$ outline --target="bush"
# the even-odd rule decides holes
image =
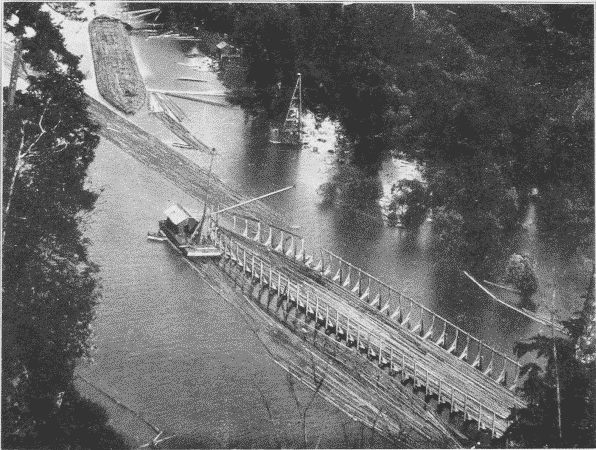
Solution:
[[[521,291],[524,297],[534,294],[538,288],[538,281],[531,263],[527,255],[513,254],[510,258],[507,266],[506,273],[507,281],[513,284],[518,289]]]
[[[418,180],[406,180],[404,179],[393,185],[391,190],[393,197],[389,209],[397,219],[406,227],[418,226],[423,222],[428,210],[428,195],[427,190],[423,183]]]

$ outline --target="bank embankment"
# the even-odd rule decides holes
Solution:
[[[126,25],[122,21],[102,14],[89,23],[89,33],[98,89],[100,93],[111,105],[128,114],[133,114],[145,104],[147,96],[144,82],[137,65],[134,53]]]

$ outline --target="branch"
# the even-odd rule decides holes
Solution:
[[[29,146],[26,152],[22,156],[23,159],[30,156],[31,152],[33,148],[46,133],[47,131],[42,126],[42,122],[49,107],[50,98],[46,103],[46,105],[40,117],[38,124],[39,128],[41,132],[33,142]],[[61,122],[62,120],[61,118],[56,125],[52,129],[53,132]]]
[[[298,411],[301,415],[302,408],[297,396],[295,389],[294,381],[292,373],[288,371],[286,374],[289,390],[297,406]]]
[[[4,210],[3,219],[3,223],[2,244],[4,247],[5,240],[6,228],[7,221],[9,214],[12,199],[16,182],[17,179],[23,166],[23,156],[22,152],[24,145],[25,134],[24,127],[24,122],[22,122],[21,131],[21,144],[20,144],[16,160],[10,187],[8,194],[7,204]]]
[[[324,373],[324,375],[317,383],[316,376],[316,365],[314,361],[314,357],[312,357],[311,362],[313,370],[313,380],[315,384],[315,389],[313,395],[310,400],[305,409],[305,413],[311,406],[314,402],[325,381],[328,374],[327,369]]]
[[[319,432],[319,436],[316,443],[315,448],[315,449],[319,448],[319,446],[320,442],[328,423],[330,419],[330,416],[327,416],[323,425],[321,428],[321,431]]]
[[[276,448],[282,448],[280,436],[280,432],[277,426],[277,424],[273,417],[273,414],[271,408],[270,403],[265,397],[261,389],[260,388],[257,380],[253,380],[253,385],[258,391],[262,402],[266,408],[269,419],[269,421],[273,427],[275,432],[275,444],[274,442]]]

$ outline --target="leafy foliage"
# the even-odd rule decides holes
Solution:
[[[519,198],[535,186],[542,192],[566,192],[571,184],[578,188],[566,200],[548,205],[557,221],[574,222],[574,216],[566,213],[594,203],[593,98],[593,5],[501,5],[321,4],[231,5],[186,4],[183,12],[168,11],[171,20],[224,32],[242,49],[253,94],[248,112],[265,111],[271,119],[283,114],[298,71],[303,74],[304,105],[320,116],[339,120],[344,133],[354,145],[353,162],[359,165],[374,164],[390,150],[396,150],[424,166],[431,208],[440,215],[432,225],[443,240],[455,240],[447,246],[476,254],[499,242],[500,236],[519,222]],[[593,224],[593,209],[587,208],[587,221]],[[461,227],[447,218],[462,217]]]
[[[53,26],[47,14],[39,11],[40,4],[7,3],[4,16],[19,15],[19,25],[6,28],[18,34],[19,27],[30,26],[37,32],[33,38],[23,37],[24,59],[38,74],[28,78],[28,90],[17,93],[11,114],[4,116],[3,215],[2,390],[2,445],[10,447],[38,447],[47,444],[53,432],[49,425],[52,421],[61,420],[60,405],[74,402],[71,386],[75,366],[80,359],[90,357],[92,332],[91,323],[99,296],[98,267],[88,259],[87,244],[81,230],[86,214],[92,210],[98,194],[85,187],[86,172],[98,143],[97,127],[88,116],[77,58],[66,50],[59,30]]]
[[[400,180],[396,185],[392,186],[392,191],[393,197],[389,206],[389,210],[396,213],[397,218],[403,225],[407,227],[420,225],[423,221],[428,210],[428,193],[423,183],[418,180]]]
[[[513,284],[516,288],[520,290],[524,296],[531,296],[538,288],[538,281],[532,265],[527,255],[521,255],[515,254],[510,257],[506,270],[507,281]]]
[[[528,403],[527,408],[513,408],[511,415],[512,422],[502,439],[525,448],[558,447],[593,447],[596,443],[596,417],[595,386],[596,364],[583,364],[576,356],[576,345],[588,319],[584,314],[563,323],[568,333],[563,337],[549,337],[542,335],[535,336],[527,342],[520,342],[515,345],[514,351],[519,357],[528,353],[535,353],[537,358],[546,358],[545,367],[535,363],[526,364],[520,373],[527,377],[518,392]],[[557,382],[560,388],[561,430],[561,439],[559,435],[558,417]]]

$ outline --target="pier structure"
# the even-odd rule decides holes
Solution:
[[[277,307],[307,330],[318,330],[362,354],[379,370],[424,390],[427,397],[435,397],[439,405],[448,405],[452,413],[463,412],[464,421],[473,421],[479,429],[486,429],[495,437],[501,436],[507,427],[511,407],[522,407],[525,403],[514,394],[520,382],[520,364],[494,347],[473,336],[423,305],[329,251],[321,248],[318,259],[307,254],[304,238],[286,229],[270,224],[265,224],[250,215],[224,213],[211,220],[211,231],[216,244],[223,251],[223,258],[249,277],[250,281],[277,296]]]

